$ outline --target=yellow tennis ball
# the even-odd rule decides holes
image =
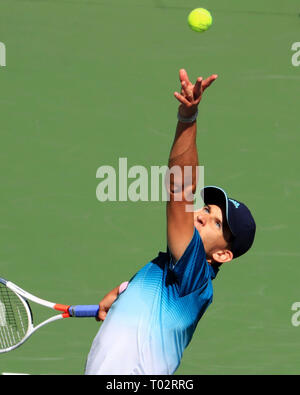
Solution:
[[[197,8],[190,12],[188,16],[188,24],[192,30],[193,30],[197,32],[203,32],[207,30],[211,25],[213,20],[211,15],[209,11],[203,8]]]

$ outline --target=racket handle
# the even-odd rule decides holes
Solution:
[[[99,309],[99,305],[75,305],[69,307],[69,313],[71,317],[95,317],[98,315]]]

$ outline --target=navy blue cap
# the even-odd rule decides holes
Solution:
[[[253,217],[246,205],[239,201],[228,197],[226,192],[221,188],[214,186],[206,186],[201,191],[201,195],[205,204],[212,204],[221,205],[225,210],[227,223],[232,235],[231,250],[233,254],[233,258],[236,258],[242,255],[248,251],[252,245],[255,237],[256,225]]]

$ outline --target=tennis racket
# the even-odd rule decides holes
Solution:
[[[13,283],[0,277],[0,353],[8,352],[15,349],[21,345],[36,331],[47,324],[64,318],[73,317],[97,317],[100,305],[76,305],[72,306],[53,303],[39,298],[25,291]],[[34,326],[32,312],[28,301],[31,301],[38,304],[60,312],[60,314],[57,314]]]

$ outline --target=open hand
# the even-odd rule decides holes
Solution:
[[[179,112],[182,117],[188,118],[194,115],[201,100],[203,92],[215,81],[218,76],[215,73],[203,81],[203,77],[198,77],[194,86],[189,79],[187,73],[185,69],[180,69],[179,73],[179,77],[181,85],[181,93],[175,92],[174,95],[177,100],[181,103],[179,107]]]

